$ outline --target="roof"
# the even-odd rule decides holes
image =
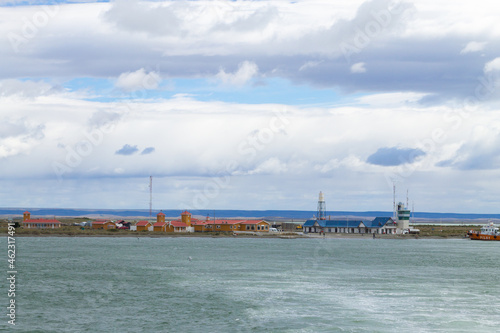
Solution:
[[[109,223],[114,223],[108,220],[95,220],[95,221],[91,223],[98,225]]]
[[[180,214],[182,215],[191,215],[191,213],[187,211],[185,211]]]
[[[187,224],[177,221],[171,221],[170,224],[175,227],[188,227]]]
[[[303,227],[313,227],[317,222],[317,225],[323,228],[340,227],[340,228],[344,227],[353,228],[359,227],[362,223],[368,228],[379,228],[384,226],[387,224],[391,225],[391,224],[396,222],[389,217],[376,217],[373,221],[350,220],[307,220],[303,225]]]
[[[303,225],[303,227],[311,227],[315,224],[316,220],[307,220]]]
[[[159,227],[163,226],[167,224],[166,222],[157,222],[152,225],[155,227]]]
[[[238,223],[245,224],[258,224],[262,222],[267,223],[265,224],[269,224],[269,223],[263,220],[243,220],[245,221],[241,221]]]
[[[48,224],[52,224],[56,223],[61,224],[61,222],[57,220],[53,219],[43,219],[39,218],[41,219],[29,219],[22,222],[25,223],[33,223]]]
[[[30,214],[30,212],[26,211],[22,214]]]
[[[162,212],[161,212],[157,214],[157,216],[162,215],[160,216],[164,216],[166,215]]]
[[[219,220],[213,220],[208,222],[207,224],[214,224],[218,225],[223,224],[237,224],[245,222],[242,220],[235,220],[221,219]]]
[[[384,226],[387,224],[392,224],[396,223],[392,219],[391,217],[376,217],[374,220],[370,221],[365,221],[365,225],[370,228],[379,228]]]
[[[303,225],[303,227],[310,227],[314,226],[316,222],[320,227],[327,228],[335,227],[340,228],[344,227],[353,228],[359,227],[362,222],[363,224],[363,221],[359,220],[307,220]]]
[[[148,221],[140,221],[135,225],[138,226],[147,226],[148,224],[152,224]]]

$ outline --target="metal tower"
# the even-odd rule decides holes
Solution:
[[[149,211],[149,215],[151,218],[152,214],[152,178],[154,177],[150,176],[150,182],[149,186],[150,194]]]
[[[323,193],[320,191],[319,196],[317,212],[317,220],[326,220],[326,204],[325,202]]]

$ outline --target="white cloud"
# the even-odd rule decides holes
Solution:
[[[287,165],[279,160],[278,158],[270,158],[259,164],[255,169],[248,171],[249,176],[250,175],[261,174],[273,174],[277,175],[283,173],[287,171]]]
[[[104,3],[59,4],[60,10],[31,35],[22,29],[34,17],[43,18],[38,6],[1,7],[0,34],[7,37],[0,40],[0,137],[0,178],[20,182],[30,176],[40,189],[30,183],[12,199],[9,192],[0,197],[2,203],[48,205],[58,203],[68,206],[136,206],[147,189],[147,177],[153,173],[159,183],[157,201],[177,208],[213,184],[215,176],[233,175],[228,184],[223,177],[217,195],[210,198],[210,206],[226,208],[312,208],[302,199],[312,193],[313,206],[319,188],[331,193],[330,198],[351,198],[331,206],[340,209],[380,209],[379,203],[387,202],[390,211],[392,188],[386,184],[386,172],[400,166],[370,165],[364,161],[382,147],[415,147],[426,153],[402,173],[403,182],[419,187],[419,206],[428,210],[469,209],[460,207],[463,198],[473,198],[472,209],[487,196],[499,197],[498,151],[500,119],[497,95],[490,94],[473,113],[449,105],[475,93],[500,70],[499,45],[500,27],[494,2],[474,3],[458,0],[402,2],[399,7],[389,0],[361,1],[119,1]],[[154,91],[155,99],[117,100],[118,91],[109,86],[109,77],[116,78],[115,87],[127,91],[163,88],[160,76],[170,79],[169,91]],[[55,188],[52,162],[69,163],[61,185],[49,199],[42,190]],[[482,161],[489,177],[464,171],[464,161]],[[270,134],[269,129],[285,124],[274,122],[275,110],[286,108],[287,126]],[[137,147],[137,152],[126,158],[114,153],[126,144]],[[17,54],[7,36],[12,32],[23,38]],[[492,130],[474,139],[473,127],[479,123]],[[460,191],[471,188],[478,194],[439,200]],[[346,58],[339,46],[342,41],[354,47]],[[108,192],[92,197],[80,189],[84,180],[90,193]],[[449,167],[436,167],[437,162],[449,159]],[[249,85],[257,78],[269,87]],[[248,84],[247,88],[236,92],[229,87]],[[304,101],[312,107],[287,105]],[[296,89],[287,96],[289,80]],[[214,88],[213,81],[225,83]],[[498,209],[493,202],[488,210]],[[276,87],[285,89],[276,94]]]
[[[254,77],[258,72],[258,66],[253,62],[245,61],[239,64],[238,69],[235,73],[226,73],[222,68],[216,76],[221,81],[225,84],[237,86],[242,86]]]
[[[127,184],[139,184],[152,174],[164,185],[158,186],[158,202],[168,202],[171,207],[182,206],[183,202],[192,203],[193,198],[207,187],[217,186],[219,195],[209,198],[209,205],[215,207],[244,207],[231,199],[241,194],[247,208],[272,208],[264,200],[271,192],[291,198],[285,205],[304,206],[302,195],[297,194],[298,190],[316,192],[320,188],[328,190],[332,201],[338,195],[360,191],[372,198],[386,192],[390,202],[391,189],[386,183],[386,172],[395,168],[367,164],[366,159],[381,147],[417,147],[426,153],[425,158],[414,164],[415,172],[404,171],[404,182],[411,183],[417,181],[421,185],[419,207],[432,207],[435,193],[452,181],[472,187],[476,179],[465,180],[462,169],[440,180],[433,177],[437,172],[450,168],[434,166],[435,161],[454,158],[455,154],[443,153],[452,145],[460,147],[474,135],[474,142],[498,142],[499,111],[476,111],[473,119],[463,120],[457,130],[454,110],[430,107],[408,108],[405,103],[379,107],[370,105],[329,108],[304,108],[279,105],[203,102],[184,96],[169,99],[134,102],[133,113],[124,105],[49,96],[35,103],[10,96],[1,98],[6,108],[3,121],[10,119],[13,134],[27,132],[23,135],[5,138],[0,141],[0,154],[2,158],[2,176],[11,179],[24,179],[27,174],[36,179],[57,181],[53,161],[68,167],[61,178],[65,187],[82,178],[96,188],[126,179]],[[130,192],[105,194],[122,197],[123,208],[140,200],[140,193]],[[115,155],[116,150],[128,142],[140,150],[126,158]],[[377,209],[368,205],[358,206],[345,202],[338,209]],[[287,122],[277,122],[275,110],[285,109]],[[483,136],[477,137],[474,122],[480,122],[492,130],[480,130]],[[107,201],[103,198],[80,198],[92,206]],[[142,149],[155,146],[155,154],[139,155]],[[98,127],[103,117],[113,123],[112,127]],[[43,136],[33,137],[38,125],[43,125]],[[173,183],[180,185],[177,190],[161,191]],[[483,150],[482,160],[488,160],[489,150]],[[278,130],[271,133],[269,129],[284,126],[284,131]],[[443,130],[444,134],[436,137],[433,130]],[[36,170],[31,169],[32,161],[38,161]],[[16,121],[30,117],[30,123]],[[500,185],[493,181],[489,186],[493,188]],[[109,110],[110,115],[99,110]]]
[[[482,51],[487,43],[488,42],[481,42],[471,41],[459,52],[462,54],[463,54],[475,52]]]
[[[308,61],[302,65],[299,69],[299,71],[303,71],[307,69],[316,67],[324,61]]]
[[[160,75],[152,70],[148,74],[145,69],[142,68],[134,72],[127,72],[120,75],[117,80],[115,86],[128,92],[129,91],[146,90],[157,89],[161,80]]]
[[[498,57],[494,59],[485,64],[484,68],[484,72],[487,73],[498,71],[500,70],[500,57]]]
[[[56,87],[49,83],[42,81],[37,81],[29,80],[23,81],[15,79],[9,79],[0,81],[0,96],[6,96],[15,95],[22,98],[33,98],[53,94],[59,93],[63,92],[61,87]]]
[[[375,107],[391,106],[393,107],[410,104],[417,106],[417,102],[428,94],[423,93],[411,92],[397,92],[395,93],[388,93],[372,94],[363,96],[357,99],[357,102],[361,104],[366,104]]]
[[[360,62],[352,65],[350,69],[351,73],[365,73],[366,71],[365,64],[364,62]]]

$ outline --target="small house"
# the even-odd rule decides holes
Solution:
[[[92,222],[92,228],[95,229],[105,229],[107,230],[112,229],[116,229],[116,224],[109,220],[99,220],[99,219]]]
[[[168,223],[166,222],[161,221],[159,222],[155,222],[153,225],[153,231],[158,232],[165,232],[167,231]]]
[[[139,231],[149,231],[152,226],[152,224],[148,221],[142,220],[144,221],[141,221],[137,222],[136,226],[136,230]]]
[[[243,220],[245,221],[241,221],[238,223],[241,227],[240,226],[240,231],[264,232],[269,232],[270,223],[267,222],[263,220]]]

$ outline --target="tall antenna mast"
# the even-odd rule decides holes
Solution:
[[[150,182],[149,186],[150,194],[149,211],[149,216],[152,217],[152,181],[153,177],[151,175],[150,177]]]
[[[414,219],[414,203],[412,200],[412,214],[411,221],[415,220]]]
[[[396,211],[395,196],[396,188],[394,180],[393,182],[393,217],[395,220],[396,216]]]
[[[409,206],[408,199],[408,191],[409,191],[407,188],[406,202],[406,206],[407,210]]]

